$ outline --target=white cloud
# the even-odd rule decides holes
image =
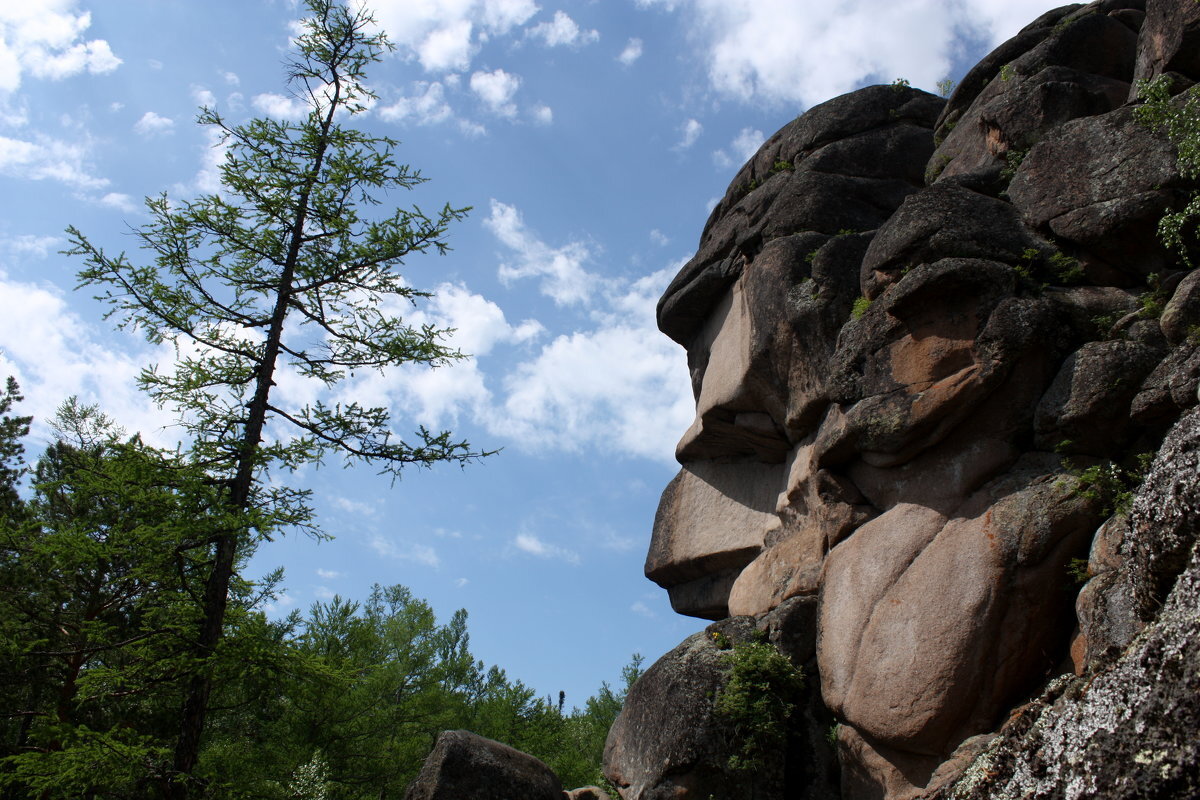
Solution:
[[[59,80],[85,72],[92,74],[104,74],[114,70],[123,62],[112,51],[107,41],[102,39],[83,41],[82,36],[92,22],[90,13],[76,11],[77,0],[42,0],[36,3],[7,2],[0,5],[0,92],[13,92],[20,88],[23,73],[27,72],[34,77]]]
[[[174,121],[170,118],[159,115],[152,111],[148,111],[133,125],[133,130],[138,134],[144,137],[151,137],[157,135],[173,133]]]
[[[670,243],[670,239],[658,229],[652,229],[649,235],[652,242],[657,245],[661,246],[665,246]]]
[[[630,38],[625,47],[616,59],[625,66],[630,66],[642,56],[643,52],[643,43],[641,39],[637,38]]]
[[[341,496],[335,496],[330,500],[337,508],[348,513],[369,517],[373,517],[377,515],[378,511],[377,507],[365,502],[357,501]]]
[[[531,359],[520,364],[504,377],[504,400],[487,424],[489,429],[532,451],[552,450],[578,452],[588,449],[673,462],[675,440],[692,420],[694,406],[684,352],[656,329],[654,311],[658,296],[681,265],[681,261],[638,280],[606,298],[610,311],[597,316],[596,327],[558,336]]]
[[[544,333],[543,326],[534,320],[527,320],[515,325],[509,323],[499,306],[459,284],[438,285],[428,304],[418,309],[404,309],[406,322],[413,326],[429,325],[441,329],[454,329],[445,343],[469,356],[446,368],[430,369],[416,365],[407,365],[387,370],[383,373],[360,373],[345,385],[342,399],[353,399],[366,405],[403,407],[419,423],[435,430],[456,424],[461,415],[468,414],[477,419],[488,418],[492,397],[479,361],[501,345],[524,345],[532,342]]]
[[[472,24],[467,20],[459,20],[431,32],[417,47],[418,57],[423,67],[428,71],[466,70],[470,65],[473,53],[472,42]]]
[[[418,563],[431,568],[436,568],[440,566],[440,559],[434,548],[421,544],[394,540],[377,533],[371,533],[368,538],[368,545],[379,555],[401,561],[408,561]]]
[[[539,537],[531,533],[523,532],[514,537],[512,544],[519,550],[530,555],[541,558],[561,560],[577,565],[581,562],[578,554],[568,549],[542,541]]]
[[[521,83],[520,77],[498,68],[491,72],[476,71],[470,78],[470,88],[488,107],[492,112],[505,117],[513,117],[516,112],[516,106],[511,101]]]
[[[398,48],[402,58],[419,61],[424,69],[431,72],[464,71],[469,69],[471,60],[482,42],[494,36],[503,36],[532,17],[540,9],[533,0],[375,0],[371,6],[377,20]]]
[[[582,242],[573,241],[559,248],[551,248],[526,228],[520,213],[515,207],[492,199],[491,214],[483,223],[516,257],[516,263],[502,263],[498,272],[501,281],[507,284],[523,278],[541,278],[540,290],[560,305],[586,303],[597,285],[598,278],[586,271],[583,266],[593,258],[590,248]]]
[[[179,183],[174,185],[173,190],[174,194],[182,196],[192,196],[200,193],[207,194],[217,194],[222,189],[219,168],[223,164],[228,146],[228,142],[222,139],[219,131],[211,127],[204,129],[204,143],[200,149],[200,167],[190,183],[186,184]]]
[[[461,577],[454,581],[454,585],[458,588],[462,588],[469,584],[469,580],[465,577]]]
[[[917,86],[932,88],[950,69],[955,47],[965,34],[997,45],[1033,18],[1057,4],[1048,0],[900,0],[835,0],[820,4],[798,4],[791,0],[638,0],[639,6],[677,10],[703,61],[709,85],[722,95],[750,104],[765,102],[814,105],[867,82],[888,82],[902,76]]]
[[[53,251],[60,250],[66,243],[61,237],[51,236],[19,235],[2,239],[0,243],[6,250],[18,255],[30,255],[40,258],[45,258]]]
[[[379,115],[384,121],[395,122],[410,120],[421,125],[430,125],[440,123],[453,118],[453,112],[446,100],[444,87],[441,82],[418,82],[413,84],[414,94],[401,97],[392,104],[379,108]]]
[[[221,73],[224,80],[228,85],[235,86],[240,85],[240,77],[235,73],[230,71],[226,71]]]
[[[703,130],[703,125],[697,120],[689,118],[681,127],[681,140],[676,144],[675,149],[680,150],[685,150],[689,148],[697,141]]]
[[[536,122],[541,125],[549,125],[553,123],[553,111],[550,107],[543,105],[538,105],[531,111]]]
[[[302,119],[310,112],[310,106],[296,98],[273,93],[263,93],[254,96],[251,101],[252,107],[259,112],[273,118],[284,119]]]
[[[600,38],[597,30],[582,30],[576,22],[563,11],[558,10],[551,21],[541,23],[528,30],[529,37],[541,39],[548,47],[563,46],[579,47],[596,41]]]
[[[322,580],[333,580],[345,577],[345,574],[341,572],[333,570],[329,570],[322,568],[317,568],[316,573]]]
[[[138,208],[138,204],[130,195],[116,192],[108,192],[99,199],[99,204],[128,213],[132,212]]]
[[[109,180],[93,175],[88,161],[91,151],[90,141],[73,143],[38,135],[35,141],[21,140],[0,136],[0,174],[31,180],[55,180],[78,189],[94,190],[103,188],[109,184]]]
[[[747,161],[755,154],[765,141],[765,136],[761,130],[746,127],[742,129],[726,149],[717,150],[713,154],[714,163],[719,167],[726,168],[733,166],[739,167]]]
[[[319,599],[328,601],[333,599],[338,595],[326,586],[321,585],[316,587],[313,592],[314,596]]]
[[[217,99],[214,93],[205,87],[200,85],[192,85],[190,91],[193,102],[199,107],[203,107],[214,108],[217,103]]]
[[[639,600],[634,602],[630,607],[631,611],[639,615],[653,620],[657,615],[643,602]]]
[[[167,445],[171,439],[161,431],[173,421],[170,415],[153,407],[148,398],[137,390],[134,381],[144,364],[168,360],[171,352],[165,347],[153,352],[139,343],[125,351],[118,349],[120,343],[137,341],[117,335],[104,336],[70,309],[62,293],[54,287],[11,280],[0,270],[0,307],[5,310],[0,321],[0,375],[12,375],[18,379],[25,397],[21,412],[34,415],[37,436],[48,436],[46,424],[60,404],[73,394],[86,403],[96,403],[128,431],[140,431],[151,441]]]

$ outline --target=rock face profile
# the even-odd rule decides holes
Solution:
[[[1199,187],[1182,173],[1173,142],[1137,119],[1137,80],[1167,76],[1177,94],[1200,80],[1200,5],[1192,0],[1099,0],[1046,13],[977,64],[947,100],[901,85],[867,87],[812,108],[771,137],[741,170],[705,225],[696,254],[668,287],[658,306],[660,329],[686,349],[697,414],[676,448],[681,470],[662,495],[646,562],[646,576],[666,590],[676,612],[719,621],[666,655],[635,684],[609,737],[605,770],[624,800],[778,798],[1184,797],[1200,795],[1200,554],[1200,416],[1200,272],[1159,242],[1158,220],[1186,204]],[[741,736],[714,709],[732,668],[713,641],[739,641],[769,640],[805,674],[808,697],[791,711],[785,743],[763,758],[752,787],[728,765]],[[1190,256],[1200,257],[1193,226]]]

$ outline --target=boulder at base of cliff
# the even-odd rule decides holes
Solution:
[[[442,732],[415,781],[409,786],[404,800],[563,800],[564,794],[561,783],[555,774],[540,760],[500,743],[463,730]]]

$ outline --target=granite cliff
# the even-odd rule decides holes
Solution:
[[[1164,246],[1158,221],[1189,204],[1199,187],[1169,135],[1139,116],[1139,82],[1159,79],[1175,109],[1200,114],[1190,89],[1200,78],[1200,4],[1193,0],[1099,0],[1049,11],[991,53],[965,76],[948,100],[902,85],[868,87],[814,107],[779,130],[739,172],[705,226],[696,254],[672,282],[659,303],[659,328],[687,350],[697,415],[676,449],[682,469],[662,494],[645,573],[668,592],[675,611],[715,621],[658,661],[634,686],[609,737],[605,772],[624,800],[842,798],[1200,797],[1200,420],[1200,269],[1195,220],[1173,247]],[[770,746],[739,762],[749,732],[719,709],[740,647],[768,643],[806,676],[804,695],[784,706]]]

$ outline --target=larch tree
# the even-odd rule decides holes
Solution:
[[[447,206],[429,216],[416,207],[387,214],[369,213],[387,190],[410,188],[426,180],[418,172],[395,161],[396,140],[367,134],[348,125],[375,97],[365,83],[365,70],[391,46],[364,9],[335,0],[305,0],[308,11],[287,66],[289,87],[308,112],[299,122],[262,118],[231,125],[215,108],[202,108],[197,121],[219,130],[225,150],[219,192],[188,201],[146,198],[151,221],[132,232],[153,263],[137,266],[122,253],[112,257],[71,226],[69,254],[84,258],[80,284],[95,287],[121,326],[139,329],[153,344],[172,343],[178,355],[172,364],[144,369],[139,383],[160,406],[175,408],[188,435],[191,458],[225,489],[225,502],[246,515],[247,524],[209,532],[203,541],[212,563],[194,647],[198,665],[185,692],[171,795],[185,797],[198,757],[213,676],[205,663],[220,641],[239,548],[259,534],[250,520],[266,514],[271,526],[313,527],[306,491],[268,485],[268,469],[293,469],[338,454],[394,474],[405,466],[470,461],[488,454],[450,436],[420,427],[409,441],[394,435],[388,410],[346,402],[288,405],[275,389],[277,376],[287,368],[332,390],[357,371],[407,364],[441,367],[463,356],[446,343],[446,330],[407,324],[394,312],[430,294],[412,288],[396,269],[412,254],[446,250],[446,229],[468,211]]]

